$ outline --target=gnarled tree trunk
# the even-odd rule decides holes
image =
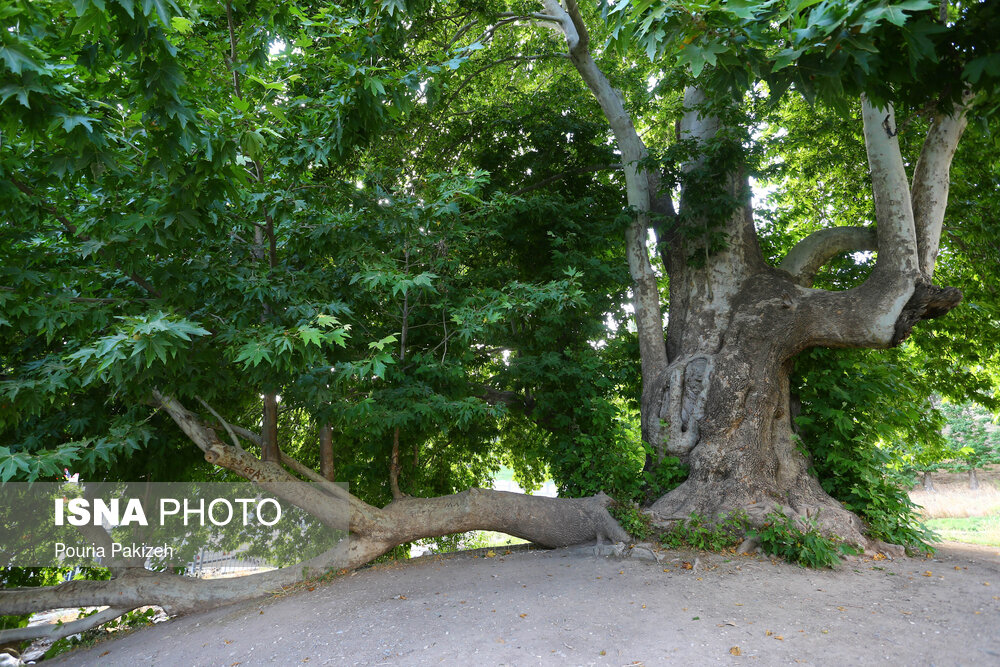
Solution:
[[[957,289],[935,287],[930,281],[934,253],[924,248],[943,214],[945,195],[939,192],[931,207],[918,165],[911,197],[895,137],[892,109],[876,109],[864,101],[864,120],[880,232],[855,228],[824,230],[798,244],[777,270],[761,261],[748,203],[742,206],[724,223],[725,251],[706,254],[703,267],[693,268],[689,258],[700,250],[683,234],[668,235],[664,257],[671,278],[671,317],[666,339],[669,363],[660,376],[644,422],[646,438],[690,464],[690,479],[649,508],[660,521],[682,519],[693,511],[709,517],[740,509],[758,520],[776,508],[790,515],[813,518],[824,532],[857,544],[867,544],[861,522],[826,493],[808,471],[808,462],[794,443],[789,405],[789,375],[795,355],[811,346],[890,347],[903,341],[917,322],[944,314],[962,298]],[[840,293],[811,289],[812,277],[821,265],[840,252],[876,248],[879,256],[871,277],[861,286]],[[703,99],[691,90],[681,132],[702,142],[716,135],[719,122],[698,109]],[[964,123],[961,112],[935,123],[927,142],[940,144],[944,134],[949,159]],[[735,175],[728,185],[730,197],[745,199]],[[925,151],[923,162],[942,159]],[[682,211],[687,199],[703,193],[683,193]],[[675,319],[674,303],[685,316]]]
[[[776,269],[765,264],[753,220],[747,183],[739,164],[722,165],[709,154],[726,138],[716,105],[697,87],[686,90],[679,137],[695,149],[683,170],[686,176],[678,213],[669,193],[657,193],[659,177],[642,167],[647,151],[616,91],[591,58],[587,31],[575,0],[544,0],[545,16],[564,33],[571,61],[601,106],[622,156],[629,204],[637,215],[626,236],[642,365],[641,432],[660,458],[674,454],[690,465],[690,479],[650,506],[654,519],[666,523],[696,512],[710,519],[734,510],[743,510],[758,522],[775,507],[789,514],[814,518],[826,533],[866,545],[860,520],[827,494],[809,473],[806,458],[795,446],[789,413],[789,375],[794,355],[812,346],[885,348],[899,344],[917,322],[947,313],[962,297],[956,288],[942,289],[931,284],[947,197],[950,162],[965,126],[965,105],[935,117],[910,184],[900,153],[893,110],[862,102],[864,130],[876,207],[877,228],[823,229],[800,242]],[[818,269],[837,254],[861,250],[877,250],[877,263],[868,280],[852,290],[833,292],[809,288]],[[649,264],[645,233],[652,223],[669,279],[669,324],[664,337],[659,297]],[[724,202],[736,202],[729,214],[717,214]],[[705,206],[706,198],[721,204]]]

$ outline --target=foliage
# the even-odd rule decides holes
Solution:
[[[857,555],[861,551],[852,546],[826,537],[820,533],[814,521],[793,518],[776,511],[766,515],[764,523],[758,527],[753,526],[744,512],[734,512],[713,522],[694,513],[686,520],[678,522],[668,531],[659,537],[663,545],[669,548],[689,547],[709,551],[722,551],[736,548],[746,538],[758,538],[764,552],[794,563],[813,568],[832,567],[839,563],[841,555]]]
[[[688,478],[688,467],[680,462],[677,457],[667,456],[651,470],[644,470],[644,489],[649,499],[657,498],[671,491]],[[653,453],[647,446],[647,456],[652,457]]]
[[[406,44],[413,31],[442,29],[435,16],[404,15],[397,3],[358,2],[325,7],[293,3],[235,2],[230,18],[223,7],[168,3],[131,10],[121,3],[16,3],[5,11],[3,89],[23,92],[1,95],[0,202],[25,214],[0,230],[4,260],[0,272],[1,328],[7,331],[0,371],[0,480],[54,479],[67,467],[87,478],[136,479],[229,478],[207,466],[164,416],[150,409],[148,391],[155,386],[196,407],[204,400],[232,423],[257,424],[261,393],[280,393],[281,448],[311,465],[318,463],[317,426],[333,427],[338,475],[360,498],[382,504],[389,498],[385,472],[395,432],[403,449],[401,483],[408,494],[435,495],[486,483],[504,460],[528,476],[552,463],[566,493],[586,493],[608,480],[587,470],[591,462],[618,466],[611,486],[633,485],[641,467],[641,447],[616,435],[615,378],[590,342],[607,337],[598,313],[618,310],[624,301],[626,274],[617,235],[619,206],[602,192],[586,198],[538,193],[526,198],[504,194],[526,167],[505,174],[487,137],[475,145],[476,159],[401,169],[401,161],[415,160],[411,130],[426,126],[425,109],[441,113],[444,93],[479,47],[472,43],[441,50],[430,37],[415,51]],[[559,130],[579,135],[578,160],[609,159],[594,123],[568,118]],[[490,389],[501,391],[513,400],[492,401]],[[545,121],[532,128],[538,133],[557,129]]]
[[[863,92],[882,100],[898,97],[900,88],[912,90],[914,80],[948,79],[994,88],[1000,80],[1000,61],[987,49],[966,58],[965,46],[996,25],[1000,17],[990,3],[958,2],[949,18],[954,21],[950,32],[942,29],[938,16],[938,4],[928,0],[876,1],[850,0],[798,0],[686,2],[682,0],[663,1],[601,2],[603,14],[612,22],[611,42],[621,50],[635,41],[651,58],[664,59],[674,67],[687,69],[701,85],[739,94],[751,88],[755,81],[765,81],[776,97],[791,87],[810,101],[818,98],[838,106]],[[960,86],[953,87],[949,94],[956,100]],[[926,96],[926,90],[913,93]]]
[[[648,539],[652,533],[653,529],[650,518],[645,514],[641,512],[639,507],[633,504],[617,502],[613,502],[607,509],[627,533],[639,541]]]
[[[734,512],[713,522],[697,514],[693,514],[687,519],[676,523],[671,529],[660,536],[660,540],[665,547],[676,548],[684,546],[707,551],[721,551],[737,547],[745,538],[749,525],[747,516],[741,512]]]
[[[907,493],[909,480],[902,474],[901,458],[930,456],[929,447],[944,452],[940,432],[942,419],[920,387],[919,379],[906,362],[906,349],[883,354],[875,361],[872,352],[816,349],[799,356],[793,383],[804,412],[796,420],[802,445],[811,457],[813,471],[818,477],[824,489],[867,523],[871,537],[923,551],[930,534],[919,522],[916,510]],[[903,443],[931,443],[916,450],[906,448]],[[885,400],[890,394],[897,398],[890,403]],[[893,364],[887,356],[895,357],[900,360]]]
[[[318,426],[332,427],[337,478],[363,500],[382,505],[391,498],[386,475],[394,441],[399,444],[402,490],[420,497],[486,484],[502,464],[535,483],[546,470],[569,497],[607,491],[627,508],[673,489],[687,474],[675,458],[654,466],[639,433],[637,339],[628,326],[628,279],[621,231],[630,218],[606,124],[584,83],[565,73],[564,44],[553,35],[500,17],[511,3],[360,0],[335,4],[242,0],[226,3],[16,0],[0,9],[0,209],[13,212],[0,225],[0,481],[54,479],[67,467],[89,479],[232,479],[211,467],[149,401],[152,387],[251,428],[260,423],[261,395],[280,395],[279,435],[282,450],[318,468]],[[967,81],[986,98],[1000,76],[996,3],[953,2],[950,27],[943,31],[928,1],[642,2],[603,3],[604,24],[589,7],[599,59],[667,173],[664,185],[708,188],[736,160],[772,189],[758,221],[770,262],[815,228],[873,221],[854,100],[861,90],[897,100],[910,128],[899,135],[911,164],[929,115],[927,95],[946,101],[961,90],[921,85],[927,81]],[[888,541],[916,545],[924,536],[897,481],[900,459],[931,460],[941,452],[937,412],[926,403],[932,392],[996,407],[1000,352],[991,342],[997,324],[995,219],[996,137],[989,124],[990,99],[979,101],[984,124],[958,154],[939,277],[965,290],[967,307],[918,331],[903,350],[881,354],[814,351],[800,357],[795,387],[804,408],[800,436],[825,487]],[[738,121],[699,170],[681,173],[691,147],[674,136],[683,87],[694,79],[718,93],[718,106]],[[820,276],[819,286],[847,290],[868,275],[872,258],[844,256]],[[732,211],[733,198],[704,197],[694,215],[709,225]],[[725,538],[694,516],[684,539],[711,546]],[[711,228],[684,231],[706,236],[706,251],[719,250]]]
[[[89,629],[78,635],[74,635],[56,640],[45,652],[43,659],[50,659],[77,648],[91,646],[106,636],[110,632],[135,629],[152,624],[157,611],[151,608],[130,611],[112,622],[99,627]],[[80,619],[100,612],[98,608],[85,613],[81,613]]]
[[[811,568],[833,567],[839,563],[842,556],[860,554],[860,549],[824,536],[817,528],[814,521],[803,526],[803,518],[796,519],[779,512],[773,512],[766,516],[766,522],[759,528],[753,529],[748,533],[761,541],[761,546],[765,553],[780,557],[787,561]]]

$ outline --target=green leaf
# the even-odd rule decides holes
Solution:
[[[265,145],[265,141],[261,133],[255,130],[249,130],[244,132],[241,138],[241,147],[246,155],[253,159],[257,159],[263,155]]]
[[[974,59],[969,62],[964,69],[962,77],[973,84],[978,83],[984,74],[993,77],[1000,77],[1000,53],[993,53],[986,56],[982,56]]]
[[[174,13],[179,14],[181,13],[172,0],[142,0],[141,4],[143,15],[148,18],[152,18],[154,10],[162,25],[170,27],[171,19]],[[175,10],[172,13],[171,9]]]
[[[15,42],[0,45],[0,58],[6,65],[9,70],[15,74],[21,75],[26,71],[32,71],[40,73],[45,72],[45,68],[31,55],[26,47],[22,44]]]
[[[92,117],[81,115],[67,115],[62,117],[62,128],[68,133],[78,126],[83,126],[89,134],[93,131],[92,121],[97,123],[98,119]]]
[[[130,18],[134,18],[134,0],[114,0],[123,8]]]
[[[183,34],[190,34],[193,30],[193,22],[185,17],[175,16],[170,19],[170,25],[173,31]]]
[[[300,326],[298,330],[299,335],[307,347],[311,343],[318,347],[322,347],[324,336],[323,332],[315,328],[307,326]]]

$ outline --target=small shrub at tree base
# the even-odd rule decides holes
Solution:
[[[941,432],[944,422],[940,413],[928,399],[932,389],[923,382],[913,361],[900,349],[876,353],[866,350],[834,350],[817,348],[797,356],[793,387],[803,407],[803,414],[796,419],[800,445],[810,457],[813,473],[818,477],[824,490],[865,521],[869,537],[906,547],[908,551],[932,553],[933,534],[920,523],[918,513],[906,490],[908,479],[900,467],[900,460],[937,460],[945,450]],[[898,397],[892,406],[887,406],[884,396]]]
[[[742,542],[748,528],[747,516],[741,512],[734,512],[724,518],[713,522],[697,514],[692,513],[689,519],[679,522],[667,532],[660,536],[660,540],[663,545],[670,548],[686,547],[709,551],[719,551],[734,548]]]
[[[801,526],[803,520],[794,518],[778,512],[767,514],[767,521],[760,529],[751,529],[747,534],[761,540],[761,547],[765,553],[776,556],[793,563],[812,568],[833,567],[839,563],[842,556],[860,554],[861,550],[851,545],[833,540],[822,535],[812,520],[807,521],[808,529],[804,530]]]
[[[638,507],[632,504],[615,501],[608,508],[609,513],[615,518],[624,530],[638,540],[644,540],[649,538],[653,532],[650,519],[647,515],[641,513]]]
[[[651,471],[644,471],[644,480],[647,490],[647,495],[652,499],[658,498],[674,489],[687,479],[689,471],[687,466],[681,463],[677,457],[667,456]],[[643,443],[648,455],[652,452],[647,443]]]

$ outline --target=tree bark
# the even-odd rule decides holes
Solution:
[[[335,481],[335,466],[333,450],[332,433],[332,427],[328,424],[322,424],[319,429],[320,459],[321,475],[326,479],[331,482]]]
[[[977,472],[975,468],[969,470],[969,486],[970,490],[978,490],[979,486]]]
[[[277,438],[277,395],[272,393],[266,393],[263,398],[262,432],[261,455],[262,461],[269,462],[276,462],[280,461],[280,455]]]
[[[857,544],[867,545],[860,520],[827,494],[809,471],[809,463],[796,444],[790,411],[789,377],[794,356],[800,350],[805,333],[794,302],[785,298],[794,285],[774,269],[746,282],[732,303],[717,349],[706,350],[699,345],[690,351],[681,349],[669,368],[669,382],[664,384],[659,413],[667,423],[667,451],[689,464],[689,479],[648,508],[655,524],[665,526],[697,514],[711,521],[734,512],[744,512],[754,524],[764,523],[766,514],[777,510],[788,515],[813,520],[826,533]]]
[[[933,482],[932,476],[930,471],[924,471],[922,477],[922,485],[924,490],[928,492],[935,492],[935,488]]]

